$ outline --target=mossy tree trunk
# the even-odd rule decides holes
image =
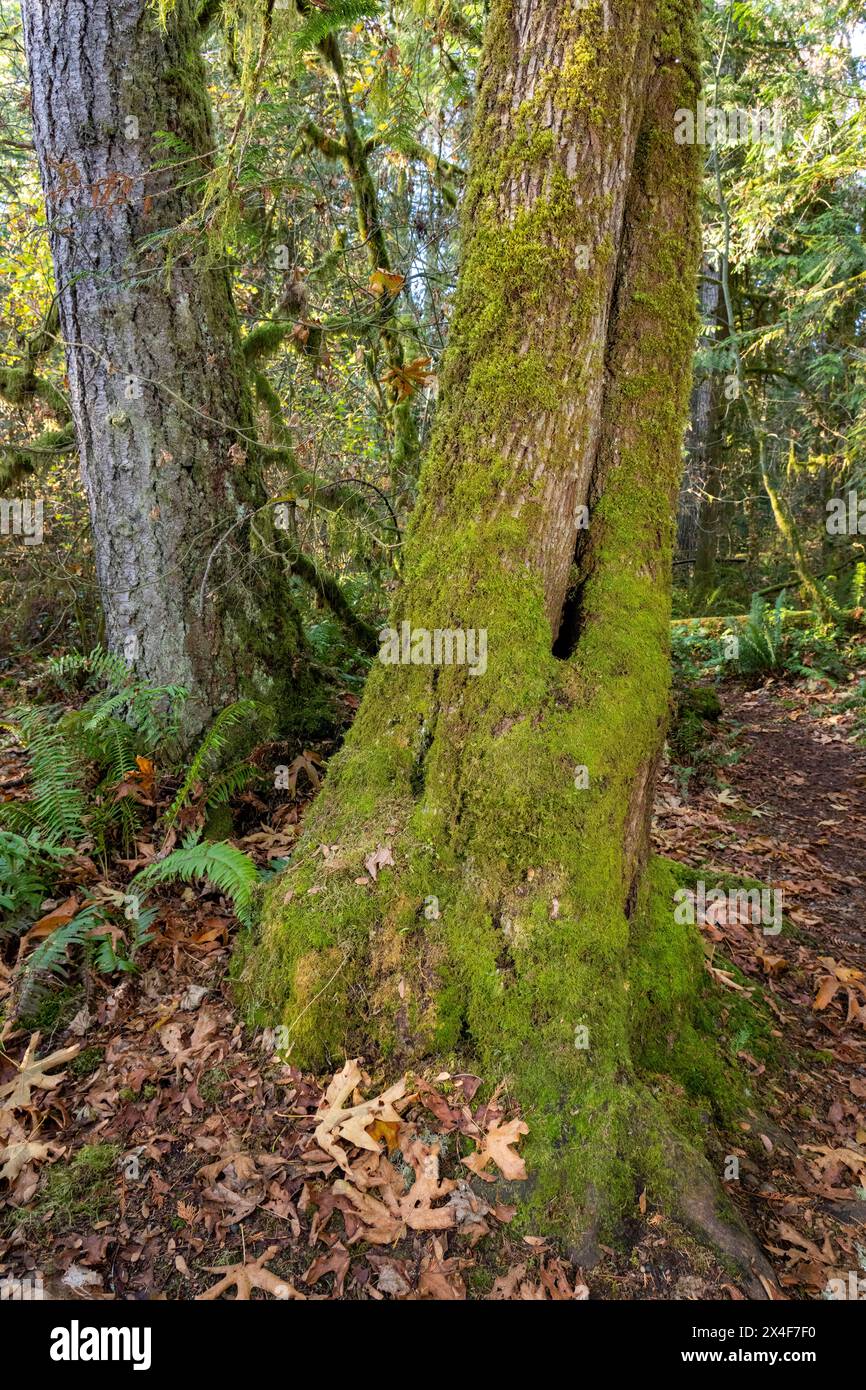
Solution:
[[[667,721],[670,562],[696,324],[695,279],[699,252],[697,151],[674,143],[674,110],[696,101],[697,65],[691,0],[617,6],[494,0],[486,34],[463,232],[463,258],[436,431],[408,544],[406,580],[392,621],[426,629],[487,630],[487,665],[377,665],[347,745],[333,765],[293,864],[268,894],[259,931],[244,944],[237,976],[251,1010],[286,1024],[293,1061],[319,1065],[351,1050],[391,1052],[393,1063],[432,1056],[471,1059],[492,1079],[508,1074],[529,1122],[533,1196],[558,1228],[575,1235],[634,1200],[639,1182],[677,1185],[657,1108],[639,1075],[640,1062],[701,1068],[690,1012],[702,973],[700,942],[672,921],[672,883],[647,853],[651,796]]]
[[[229,279],[224,267],[204,266],[167,236],[195,213],[216,143],[199,47],[203,33],[194,0],[176,0],[163,27],[152,0],[65,0],[26,0],[23,11],[31,84],[35,139],[46,203],[71,401],[92,525],[96,567],[109,647],[127,656],[139,676],[153,684],[184,684],[192,694],[185,711],[185,733],[192,739],[215,711],[242,693],[286,709],[303,641],[275,545],[255,451],[252,414]],[[159,132],[167,132],[173,143],[161,147]]]
[[[803,594],[826,624],[833,623],[834,615],[830,603],[813,573],[807,558],[796,522],[779,480],[773,476],[766,459],[767,449],[766,439],[762,437],[759,443],[759,457],[762,481],[769,500],[776,525],[788,551]]]

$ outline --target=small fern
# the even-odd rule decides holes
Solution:
[[[37,829],[31,829],[23,835],[6,830],[0,831],[0,927],[0,934],[24,930],[29,925],[44,899],[49,895],[62,866],[62,859],[72,853],[71,849],[45,842]]]
[[[48,993],[66,979],[69,948],[83,945],[94,929],[104,925],[105,917],[100,907],[92,906],[81,911],[68,922],[57,928],[36,947],[18,968],[15,982],[14,1012],[17,1017],[29,1018]]]
[[[139,769],[136,761],[138,742],[133,731],[123,721],[111,719],[100,726],[100,766],[103,776],[94,793],[95,808],[91,816],[90,825],[97,852],[104,858],[107,852],[107,840],[114,827],[118,827],[124,847],[128,848],[140,821],[140,808],[129,796],[118,797],[116,793],[119,785]]]
[[[156,908],[149,908],[140,912],[129,924],[129,938],[125,941],[123,950],[118,950],[110,933],[98,935],[95,952],[95,964],[102,973],[129,972],[136,970],[135,958],[141,949],[152,940],[153,934],[150,928],[156,916]]]
[[[78,947],[88,952],[97,969],[104,973],[129,972],[136,969],[135,959],[140,950],[153,938],[149,929],[156,915],[156,910],[152,908],[140,912],[126,927],[129,935],[121,947],[109,915],[102,904],[91,904],[80,911],[68,922],[57,928],[34,949],[19,968],[15,984],[15,1014],[26,1019],[33,1013],[47,993],[65,980],[71,949]]]
[[[244,790],[256,776],[256,768],[245,762],[229,768],[223,772],[216,775],[208,787],[206,803],[208,808],[212,808],[224,805],[240,792]]]
[[[772,608],[757,594],[753,595],[749,616],[740,638],[739,666],[744,673],[751,674],[777,670],[783,665],[784,651],[784,607],[786,595],[783,589]]]
[[[60,690],[94,686],[102,687],[78,710],[52,705],[24,707],[11,711],[6,724],[27,750],[32,800],[0,807],[0,823],[10,830],[25,833],[34,827],[54,843],[78,842],[87,834],[92,836],[96,853],[105,860],[110,842],[119,837],[126,848],[140,823],[140,810],[133,798],[116,796],[116,787],[137,771],[137,758],[150,756],[169,747],[176,732],[179,713],[188,692],[181,686],[148,686],[137,681],[122,659],[99,648],[87,654],[75,653],[46,661],[44,671]]]
[[[27,752],[32,788],[32,805],[37,819],[47,839],[54,843],[81,840],[85,834],[84,818],[86,806],[82,788],[86,772],[81,758],[58,721],[57,710],[51,707],[20,707],[12,710],[4,726],[15,734]]]
[[[78,684],[74,678],[84,677],[82,684],[95,686],[104,685],[113,690],[118,690],[130,682],[131,674],[129,667],[120,656],[98,647],[88,653],[74,652],[46,660],[44,668],[46,676],[50,678],[62,689],[71,690]]]
[[[218,714],[209,728],[192,758],[185,777],[165,817],[166,828],[170,829],[189,799],[195,785],[214,764],[227,743],[230,730],[253,716],[257,709],[255,702],[250,700],[239,700],[229,705]]]
[[[45,662],[45,673],[61,690],[70,691],[87,687],[100,692],[83,708],[89,717],[83,726],[86,732],[97,736],[103,723],[118,716],[139,734],[146,753],[175,738],[180,710],[189,693],[183,686],[152,686],[141,683],[120,656],[99,647],[86,654],[75,652]]]
[[[252,925],[253,890],[261,879],[257,867],[247,855],[230,844],[206,842],[176,850],[163,859],[150,864],[134,878],[128,890],[132,894],[140,893],[156,884],[177,880],[188,883],[197,880],[207,880],[230,899],[239,920],[246,926]]]
[[[331,4],[324,8],[315,10],[309,15],[294,36],[293,42],[296,52],[302,54],[315,47],[331,34],[352,26],[363,19],[377,14],[380,7],[376,0],[332,0]]]

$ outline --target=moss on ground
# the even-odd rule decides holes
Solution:
[[[82,1050],[69,1062],[69,1071],[78,1078],[84,1078],[94,1073],[102,1063],[104,1056],[104,1049],[97,1046],[92,1046]]]
[[[31,1224],[58,1234],[82,1224],[90,1228],[116,1205],[117,1166],[121,1150],[117,1145],[102,1143],[82,1146],[68,1161],[54,1164],[45,1172],[35,1200],[27,1207],[12,1213],[16,1222]]]

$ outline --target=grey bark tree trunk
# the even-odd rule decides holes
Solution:
[[[164,27],[151,0],[24,0],[23,15],[30,72],[35,139],[46,204],[72,405],[92,525],[96,567],[109,648],[126,656],[143,680],[188,687],[185,732],[191,739],[216,710],[243,693],[279,705],[291,698],[292,673],[303,644],[266,508],[251,525],[244,519],[267,502],[256,461],[252,418],[229,279],[224,268],[204,265],[165,237],[194,214],[215,144],[194,0],[178,0]],[[172,142],[161,146],[159,132],[169,132]]]
[[[711,373],[704,369],[692,389],[689,429],[686,435],[685,449],[686,459],[678,506],[677,549],[681,557],[693,562],[697,551],[707,483],[709,456],[713,446],[710,436],[713,394],[718,388]],[[705,326],[702,336],[702,345],[707,346],[717,334],[715,322],[719,307],[720,287],[713,275],[711,262],[705,255],[702,266],[703,278],[699,286],[699,299],[702,322]],[[707,330],[708,321],[712,326]]]

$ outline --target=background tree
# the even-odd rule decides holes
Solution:
[[[239,693],[287,708],[303,646],[299,621],[288,596],[267,510],[229,278],[223,265],[202,266],[190,255],[166,253],[166,238],[198,204],[215,144],[199,47],[203,33],[193,0],[179,0],[164,25],[148,0],[124,0],[111,7],[74,1],[62,7],[29,0],[23,9],[31,79],[33,127],[47,209],[70,397],[91,517],[96,565],[109,648],[126,656],[143,678],[156,685],[181,684],[192,693],[184,714],[189,737]]]
[[[834,595],[844,604],[863,549],[855,544],[827,542],[825,500],[857,484],[863,473],[863,205],[864,112],[858,94],[864,64],[851,47],[859,8],[841,0],[832,6],[731,3],[705,5],[705,100],[726,118],[706,148],[704,244],[717,286],[726,283],[728,293],[706,307],[705,325],[713,346],[700,352],[697,368],[700,379],[713,381],[719,412],[693,418],[692,439],[705,438],[714,482],[683,496],[682,517],[698,512],[701,544],[692,603],[703,612],[708,598],[728,611],[732,600],[746,605],[751,589],[788,577],[807,603],[825,603],[811,573],[834,579]],[[751,122],[762,112],[768,120],[765,139],[750,138]],[[717,539],[727,575],[712,563]],[[743,117],[738,133],[730,118]]]

